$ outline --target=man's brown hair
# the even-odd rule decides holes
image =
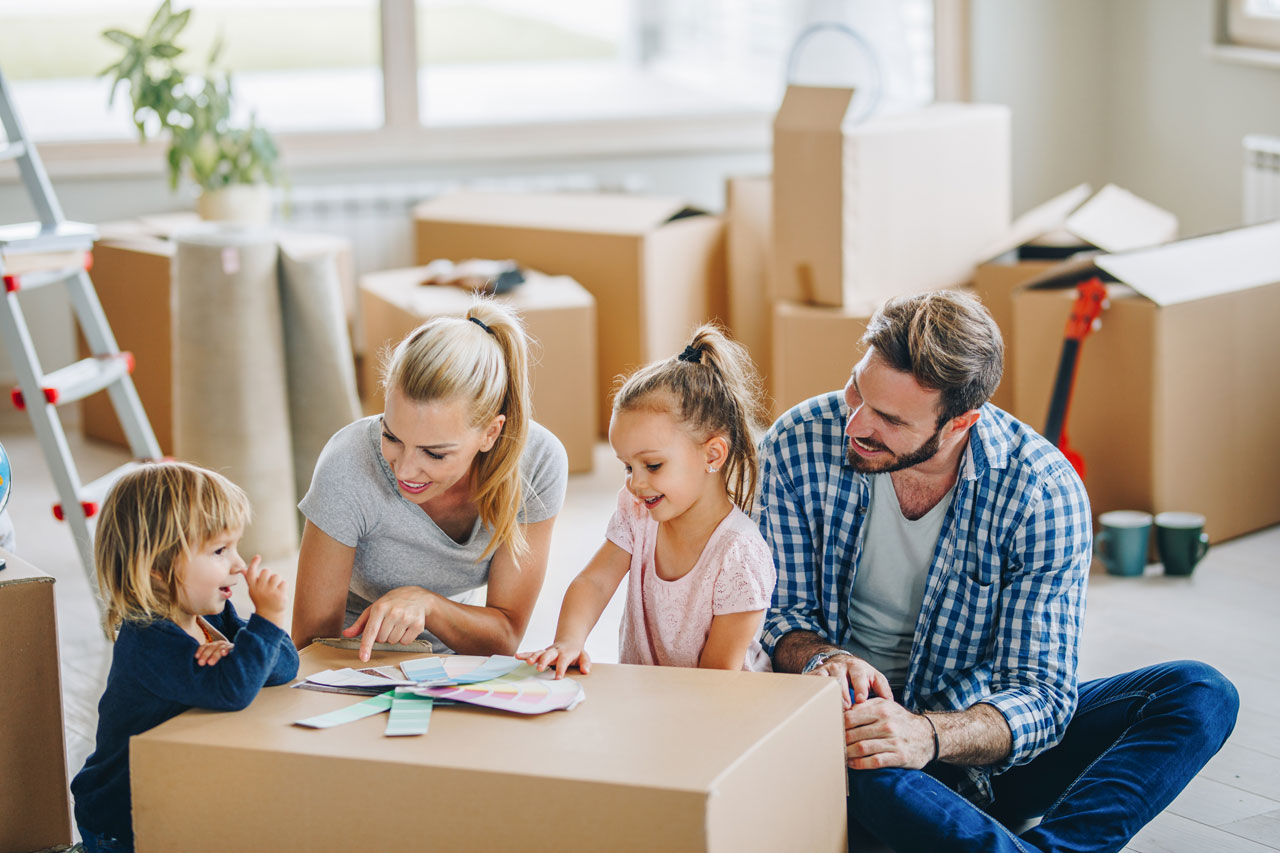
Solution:
[[[1001,333],[988,311],[976,297],[953,290],[940,290],[917,295],[893,298],[886,303],[872,316],[861,343],[872,348],[893,369],[909,373],[924,388],[941,392],[938,426],[972,409],[977,409],[991,397],[1002,379],[1004,346]]]

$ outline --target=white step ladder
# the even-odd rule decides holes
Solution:
[[[7,142],[0,142],[0,160],[15,160],[24,185],[40,221],[0,227],[0,273],[5,291],[0,297],[0,333],[20,383],[11,395],[14,404],[28,412],[60,498],[53,513],[69,524],[91,587],[96,588],[90,518],[95,515],[111,486],[125,472],[143,463],[131,462],[89,483],[81,483],[57,409],[102,390],[107,390],[134,457],[143,460],[160,458],[161,451],[132,382],[133,357],[119,350],[89,276],[96,229],[90,225],[65,221],[43,165],[20,121],[6,80],[0,71],[0,119]],[[41,286],[66,285],[79,326],[93,356],[47,373],[42,368],[19,302],[19,294]]]

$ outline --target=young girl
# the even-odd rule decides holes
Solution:
[[[557,679],[575,664],[586,674],[591,666],[583,643],[625,575],[630,577],[620,640],[621,663],[729,669],[768,669],[759,641],[764,611],[769,605],[776,578],[770,550],[748,514],[756,488],[757,462],[751,428],[759,411],[759,384],[745,348],[728,340],[716,327],[704,324],[679,356],[651,364],[629,377],[615,397],[609,440],[626,471],[626,483],[607,531],[606,542],[569,587],[560,614],[555,642],[544,650],[518,655],[541,670],[554,665]]]
[[[193,707],[236,711],[249,705],[263,685],[285,684],[297,674],[298,657],[287,632],[285,582],[262,567],[257,556],[246,566],[236,548],[251,511],[245,493],[221,475],[183,463],[169,462],[146,465],[122,477],[106,498],[96,531],[95,562],[99,585],[107,607],[108,633],[118,632],[106,689],[100,702],[96,749],[71,784],[76,820],[88,852],[133,850],[128,753],[129,739]],[[256,611],[247,622],[239,617],[229,599],[238,575],[243,575]]]

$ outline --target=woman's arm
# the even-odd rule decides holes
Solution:
[[[542,671],[554,664],[556,677],[561,679],[568,668],[576,663],[583,673],[589,672],[590,660],[583,648],[587,637],[629,570],[631,555],[612,541],[607,540],[569,586],[560,612],[555,639],[552,645],[537,652],[523,653],[519,656]]]
[[[410,641],[426,629],[459,654],[514,654],[524,632],[541,588],[547,565],[555,517],[522,527],[530,549],[518,564],[505,544],[497,550],[491,561],[486,604],[482,606],[461,604],[422,587],[408,586],[393,589],[371,604],[342,635],[349,637],[361,636],[360,658],[367,661],[375,642],[401,643]]]
[[[756,610],[713,616],[708,638],[699,659],[698,668],[734,670],[742,669],[752,640],[761,628],[765,610]]]
[[[325,533],[308,520],[305,525],[301,543],[292,622],[292,641],[299,650],[317,638],[337,636],[341,630],[354,562],[355,548],[344,545]]]

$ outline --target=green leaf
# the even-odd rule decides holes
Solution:
[[[182,54],[184,49],[172,44],[159,44],[154,47],[152,51],[154,55],[164,59],[172,59]]]
[[[101,33],[102,37],[119,45],[127,49],[133,47],[140,39],[122,30],[113,28],[105,30]]]
[[[156,11],[148,24],[147,31],[150,32],[154,29],[164,26],[164,22],[168,21],[171,16],[171,4],[170,0],[165,0]]]
[[[159,32],[160,37],[164,40],[172,40],[187,25],[192,10],[188,8],[170,18]]]

